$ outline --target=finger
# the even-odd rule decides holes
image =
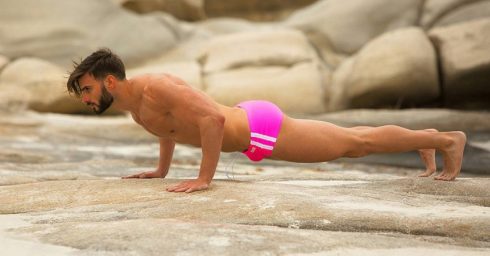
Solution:
[[[185,191],[187,193],[193,192],[196,191],[204,190],[208,189],[209,186],[207,185],[200,185],[202,186],[192,187]]]
[[[186,184],[184,184],[183,182],[169,187],[168,186],[167,191],[173,191],[182,187],[182,186],[186,186]]]
[[[189,189],[189,187],[180,187],[182,188],[175,189],[174,192],[183,192]]]
[[[138,178],[136,177],[140,174],[132,174],[134,175],[130,175],[122,177],[123,179],[136,178]]]
[[[172,185],[174,186],[169,186],[167,189],[167,191],[171,191],[175,190],[178,186],[179,185]]]

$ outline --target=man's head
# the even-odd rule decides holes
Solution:
[[[100,114],[110,107],[114,99],[112,94],[108,91],[106,87],[113,88],[117,82],[126,79],[124,64],[118,56],[112,53],[109,49],[103,48],[93,53],[89,56],[79,63],[74,62],[74,69],[71,73],[67,82],[67,88],[70,93],[72,93],[81,98],[82,102],[91,107],[92,107],[95,113]]]

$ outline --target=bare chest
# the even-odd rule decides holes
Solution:
[[[136,113],[132,113],[134,120],[146,130],[156,136],[161,137],[170,138],[177,142],[188,144],[193,144],[193,134],[196,132],[191,125],[185,123],[181,120],[173,115],[168,111],[154,111],[150,109],[143,109]]]

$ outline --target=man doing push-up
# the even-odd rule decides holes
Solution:
[[[393,125],[377,127],[360,127],[346,128],[337,126],[327,122],[291,118],[283,113],[276,105],[266,101],[246,101],[232,107],[219,104],[207,95],[191,87],[179,78],[166,74],[147,74],[127,79],[124,65],[120,58],[108,49],[99,49],[75,66],[67,82],[68,91],[75,94],[98,114],[104,112],[110,105],[119,110],[129,111],[136,122],[159,139],[160,147],[159,163],[156,170],[132,175],[124,178],[164,178],[169,170],[175,144],[180,143],[202,148],[202,159],[198,177],[169,187],[166,191],[179,192],[189,192],[207,189],[213,178],[221,152],[242,151],[251,161],[259,161],[265,158],[271,159],[305,163],[330,161],[342,157],[360,157],[375,153],[404,152],[418,150],[427,170],[419,176],[428,177],[436,171],[435,150],[442,152],[444,165],[443,170],[435,179],[449,181],[455,179],[460,172],[466,138],[465,134],[459,131],[439,132],[435,129],[419,130],[411,130]]]

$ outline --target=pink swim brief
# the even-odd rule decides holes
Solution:
[[[250,143],[248,149],[243,152],[251,161],[261,161],[263,158],[271,156],[278,135],[280,131],[283,117],[282,111],[274,104],[266,101],[246,101],[238,104],[237,106],[245,110],[247,114],[251,134]]]

